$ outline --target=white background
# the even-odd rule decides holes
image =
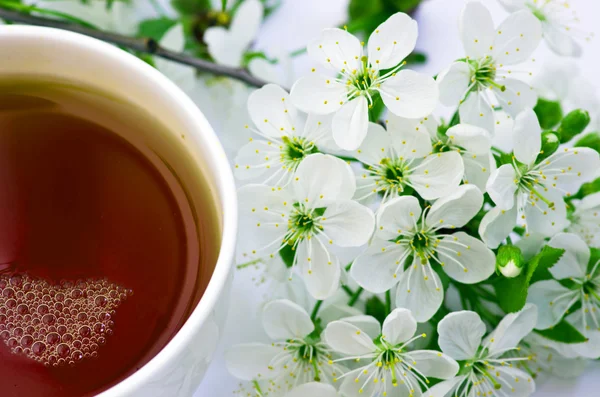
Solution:
[[[266,341],[256,312],[263,299],[263,292],[251,279],[252,273],[237,271],[231,295],[231,306],[227,325],[213,363],[195,397],[232,396],[239,382],[229,375],[225,367],[223,354],[227,347],[237,343],[245,342]],[[271,16],[262,28],[255,47],[269,51],[275,48],[292,51],[303,47],[324,28],[343,24],[346,19],[347,0],[283,0],[283,4],[277,12]],[[464,0],[426,0],[417,14],[420,33],[417,48],[428,55],[428,62],[421,70],[432,75],[437,74],[454,60],[463,56],[461,44],[458,38],[457,20]],[[538,391],[534,396],[563,396],[568,395],[588,397],[600,395],[600,365],[594,363],[582,378],[572,380],[548,379],[538,382]],[[600,57],[600,43],[599,38],[585,45],[584,57],[578,61],[582,72],[594,86],[600,87],[600,74],[598,68]],[[594,31],[600,16],[600,0],[572,0],[572,7],[577,10],[581,20],[581,30],[588,32]],[[497,24],[507,15],[495,0],[481,0],[491,9]],[[552,57],[543,43],[536,55],[536,68],[542,67],[545,60]],[[304,57],[297,60],[296,72],[300,74],[309,70],[310,61]],[[242,240],[252,236],[239,236]]]

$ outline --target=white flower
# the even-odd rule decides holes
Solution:
[[[477,313],[469,311],[460,311],[449,314],[438,323],[439,344],[443,352],[458,361],[464,361],[464,366],[459,375],[452,379],[440,383],[430,389],[426,397],[487,396],[502,397],[506,396],[525,397],[531,395],[535,390],[534,381],[528,373],[516,368],[512,364],[528,360],[528,357],[502,358],[508,353],[519,349],[518,345],[521,340],[533,330],[537,317],[536,306],[527,304],[520,312],[509,314],[501,321],[493,332],[483,339],[487,328]]]
[[[428,321],[441,305],[444,293],[442,284],[438,275],[431,265],[432,262],[438,263],[449,276],[462,283],[475,283],[487,279],[495,270],[495,255],[481,241],[463,232],[451,234],[446,230],[464,226],[477,214],[483,203],[482,193],[474,186],[461,185],[454,193],[438,200],[423,212],[416,197],[404,196],[394,199],[383,205],[377,215],[377,226],[374,238],[369,248],[354,261],[351,270],[351,276],[366,290],[376,293],[385,292],[398,283],[396,302],[397,306],[408,308],[419,322]],[[405,262],[412,257],[412,263]]]
[[[494,131],[495,122],[494,118],[493,99],[495,98],[504,111],[514,117],[524,109],[535,106],[537,99],[535,92],[529,85],[512,77],[518,74],[509,66],[525,62],[537,47],[541,39],[541,23],[528,11],[523,11],[512,14],[495,30],[493,21],[489,11],[479,1],[471,1],[466,4],[461,17],[460,25],[461,37],[467,58],[454,63],[446,70],[439,74],[437,80],[439,85],[441,102],[448,106],[455,106],[460,102],[459,111],[461,122],[479,126],[490,132]]]
[[[600,261],[590,264],[591,253],[587,244],[574,234],[566,233],[561,233],[552,238],[548,244],[552,247],[564,249],[565,253],[555,265],[548,269],[556,280],[547,280],[539,281],[531,285],[529,289],[527,300],[537,305],[539,313],[536,329],[547,329],[559,323],[566,313],[574,304],[578,303],[582,306],[567,316],[566,320],[574,326],[590,340],[576,345],[576,350],[582,357],[595,358],[600,357],[600,318],[598,310],[600,309],[600,273],[597,272]],[[562,280],[569,280],[571,287],[567,288],[558,282]],[[588,272],[588,264],[594,266]]]
[[[571,344],[561,343],[550,340],[534,332],[532,332],[522,340],[519,346],[521,350],[511,352],[506,356],[513,357],[528,357],[531,359],[526,362],[517,362],[516,367],[531,373],[535,376],[539,374],[545,374],[563,378],[572,378],[581,375],[590,360],[573,356],[572,348]]]
[[[317,299],[324,299],[332,295],[338,287],[340,276],[340,267],[337,259],[329,250],[330,246],[349,247],[360,246],[366,243],[371,235],[374,227],[374,216],[371,210],[351,200],[355,192],[355,180],[349,165],[342,160],[332,156],[320,154],[314,154],[307,157],[299,166],[289,189],[270,187],[263,185],[249,185],[239,189],[241,235],[255,242],[255,248],[252,253],[259,255],[273,255],[285,247],[292,248],[294,255],[293,265],[299,267],[303,278],[311,295]]]
[[[236,11],[232,19],[228,29],[220,26],[211,27],[207,29],[204,34],[204,40],[207,44],[209,53],[216,63],[232,67],[240,67],[242,64],[243,56],[256,36],[260,27],[262,21],[264,8],[262,4],[259,0],[244,0]]]
[[[396,13],[378,27],[369,38],[367,56],[363,56],[363,44],[355,37],[342,29],[325,29],[317,40],[308,45],[307,49],[310,56],[341,77],[330,77],[317,73],[302,78],[296,82],[291,91],[292,100],[301,109],[308,113],[327,114],[335,113],[333,120],[333,136],[337,144],[344,150],[356,150],[366,137],[368,126],[368,108],[373,102],[373,97],[379,95],[388,109],[394,114],[408,118],[421,118],[430,114],[438,103],[438,90],[434,80],[430,77],[408,70],[399,70],[403,65],[402,61],[414,50],[417,37],[417,23],[406,14]]]
[[[333,386],[321,383],[311,382],[313,383],[308,383],[295,388],[291,391],[286,394],[285,397],[309,397],[307,396],[316,397],[337,397],[338,393]]]
[[[407,189],[415,189],[425,200],[433,200],[453,192],[460,183],[464,173],[464,166],[459,154],[455,152],[439,153],[429,155],[432,151],[431,139],[421,121],[404,119],[391,115],[387,121],[387,131],[380,125],[373,123],[368,124],[368,138],[364,140],[361,146],[353,153],[356,158],[367,166],[358,176],[356,198],[362,200],[379,193],[383,193],[384,201],[396,197]]]
[[[330,323],[324,331],[324,339],[333,350],[343,357],[329,362],[333,364],[340,362],[359,362],[358,367],[339,376],[337,380],[343,380],[340,390],[346,397],[413,396],[420,396],[423,388],[427,389],[430,377],[441,379],[452,378],[458,372],[458,364],[451,358],[439,352],[430,350],[410,350],[410,345],[415,341],[426,336],[425,334],[414,336],[417,328],[416,321],[408,309],[395,309],[385,320],[382,328],[377,320],[368,316],[344,319]]]
[[[430,131],[432,136],[434,150],[438,152],[451,151],[456,151],[461,155],[464,165],[464,176],[463,181],[467,184],[472,184],[478,187],[482,192],[486,192],[486,184],[490,175],[496,168],[496,164],[495,159],[491,152],[492,142],[492,137],[490,133],[481,127],[465,124],[460,124],[452,127],[447,130],[445,135],[437,134],[437,130]]]
[[[563,56],[579,57],[582,53],[582,48],[575,40],[575,35],[583,35],[575,27],[580,21],[576,14],[571,8],[568,0],[499,0],[502,5],[510,12],[514,12],[522,10],[527,10],[533,14],[541,23],[543,31],[543,37],[550,48],[556,53]],[[590,40],[592,35],[588,35],[585,40]]]
[[[516,117],[514,131],[514,154],[512,164],[505,164],[498,168],[490,177],[487,186],[487,190],[496,207],[489,211],[482,220],[479,231],[482,238],[491,248],[496,248],[507,237],[517,224],[519,218],[528,232],[535,232],[550,236],[564,229],[568,224],[563,196],[576,192],[582,184],[592,178],[600,167],[600,159],[597,152],[588,148],[565,148],[538,162],[537,158],[541,149],[541,128],[535,114],[530,108]]]
[[[595,193],[585,197],[580,201],[575,203],[571,202],[571,204],[575,209],[570,217],[571,223],[567,230],[570,232],[576,234],[590,246],[596,248],[600,248],[600,193]]]
[[[232,375],[241,380],[254,383],[257,396],[272,396],[266,392],[273,390],[285,392],[295,386],[316,381],[330,383],[346,369],[340,365],[330,365],[331,351],[328,346],[320,340],[320,336],[314,333],[315,327],[307,312],[295,303],[287,300],[277,300],[265,305],[262,314],[262,323],[269,338],[273,340],[272,344],[253,343],[237,345],[227,351],[225,356],[227,368]]]
[[[259,179],[259,182],[276,186],[286,186],[291,180],[300,163],[309,155],[317,152],[320,146],[330,147],[333,143],[331,139],[330,118],[322,116],[309,115],[305,123],[300,117],[295,107],[290,103],[288,93],[279,86],[272,84],[268,84],[253,92],[248,99],[248,111],[255,126],[252,131],[264,139],[255,140],[251,137],[250,142],[241,148],[235,159],[234,171],[237,178],[246,181]]]

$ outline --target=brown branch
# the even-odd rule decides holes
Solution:
[[[135,38],[109,32],[93,29],[76,24],[45,17],[35,16],[30,14],[13,11],[0,8],[0,18],[15,22],[39,26],[51,27],[75,32],[136,51],[157,56],[179,63],[193,67],[201,71],[211,73],[215,75],[224,76],[242,81],[252,86],[259,87],[264,86],[267,82],[252,76],[246,69],[229,67],[194,57],[189,55],[168,50],[162,47],[154,39]]]

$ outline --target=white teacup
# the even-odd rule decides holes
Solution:
[[[143,61],[109,44],[81,35],[57,29],[14,25],[0,27],[0,77],[10,75],[54,78],[97,88],[124,98],[153,115],[178,138],[181,133],[186,135],[185,145],[196,165],[214,189],[222,227],[220,253],[209,283],[199,303],[181,329],[159,354],[134,374],[101,394],[100,397],[151,396],[191,396],[199,385],[212,357],[224,325],[228,303],[228,291],[231,284],[237,226],[237,206],[234,180],[224,151],[210,125],[195,104],[167,78]]]

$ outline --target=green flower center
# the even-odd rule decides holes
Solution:
[[[306,138],[294,136],[290,137],[284,135],[282,139],[284,143],[284,147],[282,148],[281,155],[283,162],[290,165],[294,170],[304,158],[311,154],[317,153],[318,150],[313,141],[308,141]]]
[[[404,160],[385,158],[381,160],[379,169],[375,173],[380,176],[380,183],[389,188],[396,188],[401,193],[406,183],[406,179],[409,174],[409,169]]]
[[[506,88],[496,82],[497,72],[496,65],[492,58],[487,56],[478,60],[467,60],[471,68],[471,81],[473,84],[472,91],[479,91],[481,88],[494,87],[499,89],[504,92]]]
[[[288,226],[288,232],[284,240],[289,245],[294,246],[299,242],[317,233],[319,229],[324,228],[319,224],[325,211],[325,208],[308,209],[299,203],[294,203],[294,209],[289,217]]]

